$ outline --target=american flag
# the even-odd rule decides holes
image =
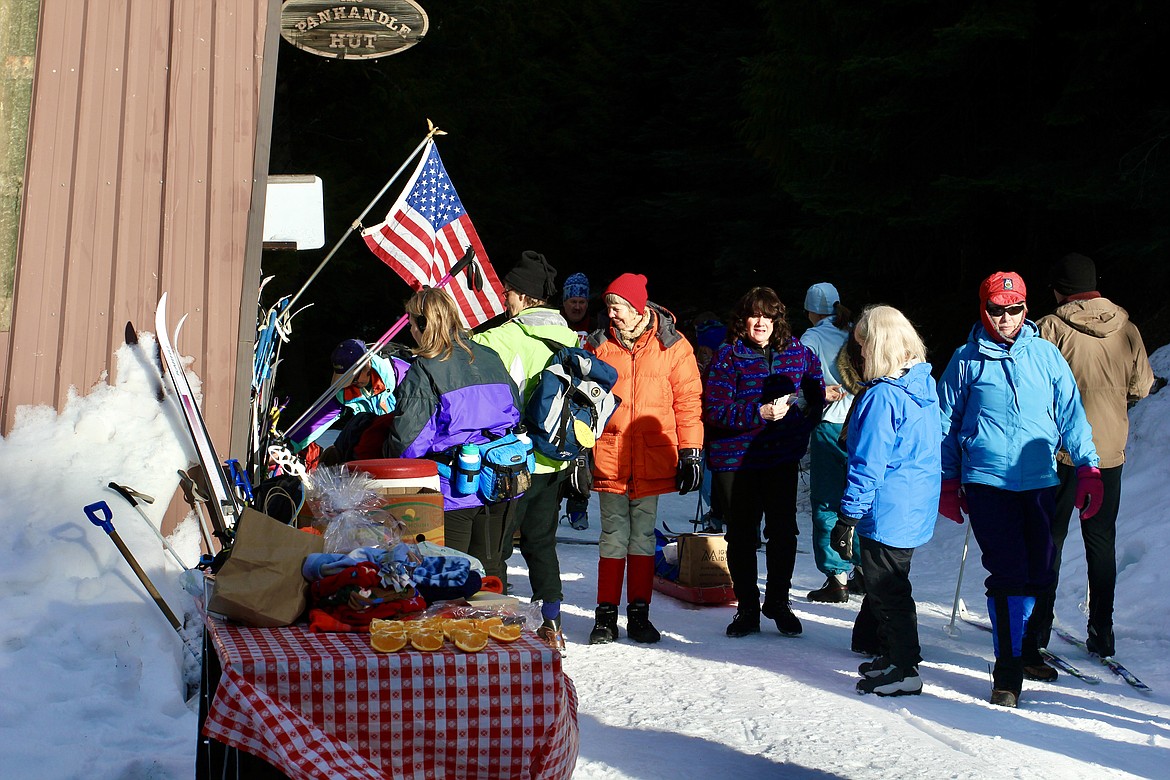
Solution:
[[[384,222],[362,231],[362,237],[372,252],[388,265],[414,289],[435,285],[465,253],[467,247],[472,247],[484,281],[483,290],[472,290],[468,285],[466,274],[459,274],[446,288],[458,305],[464,324],[471,329],[505,311],[503,287],[493,268],[471,221],[448,175],[433,140],[428,142],[425,153],[404,190],[390,210]]]

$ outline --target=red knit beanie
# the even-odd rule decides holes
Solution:
[[[605,295],[615,295],[625,300],[639,313],[644,312],[648,298],[646,287],[648,281],[646,276],[641,274],[625,273],[614,280],[605,290]]]

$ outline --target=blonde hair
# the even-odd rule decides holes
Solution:
[[[926,361],[926,351],[923,341],[911,322],[896,308],[885,305],[876,305],[867,308],[858,320],[854,330],[855,337],[861,345],[864,360],[863,379],[869,381],[883,377],[898,377],[907,365]]]
[[[430,358],[449,359],[455,346],[459,346],[469,354],[473,363],[475,355],[463,339],[463,329],[455,302],[445,290],[426,287],[416,292],[405,304],[405,312],[413,317],[421,332],[418,345],[412,352],[419,357]]]

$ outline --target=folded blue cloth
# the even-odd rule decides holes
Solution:
[[[451,556],[424,557],[421,563],[416,566],[412,574],[412,578],[415,584],[433,587],[458,587],[466,582],[470,572],[470,562],[464,558]]]

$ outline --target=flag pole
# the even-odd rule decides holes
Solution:
[[[310,421],[339,391],[348,386],[354,377],[372,361],[373,356],[390,343],[394,336],[408,325],[409,315],[404,313],[376,342],[368,347],[364,355],[345,371],[338,375],[329,388],[316,399],[310,407],[287,428],[287,432],[283,438],[287,439],[301,427]],[[468,246],[463,257],[432,287],[439,288],[444,287],[473,263],[475,256],[474,250]]]
[[[283,327],[287,328],[289,318],[287,314],[293,306],[332,258],[341,246],[354,231],[360,226],[362,221],[407,167],[419,154],[434,136],[447,134],[436,126],[428,119],[428,133],[360,214],[351,224],[344,234],[336,243],[298,291],[293,295],[284,308],[284,313],[281,317]]]

